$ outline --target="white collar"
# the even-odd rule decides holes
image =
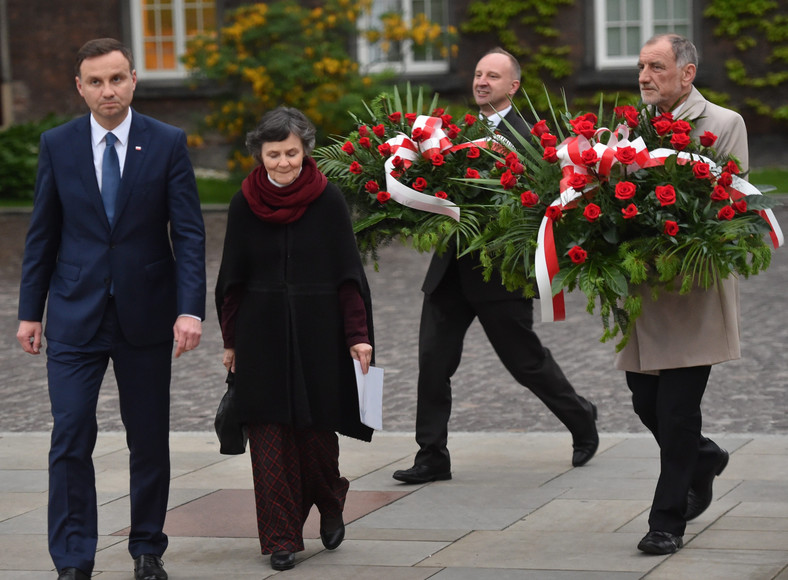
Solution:
[[[122,122],[111,131],[115,136],[121,145],[127,145],[129,135],[132,116],[132,111],[130,107],[128,113]],[[103,139],[109,131],[101,126],[96,120],[91,112],[90,118],[91,134],[92,143],[95,148]]]

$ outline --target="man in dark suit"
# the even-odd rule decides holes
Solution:
[[[501,361],[518,382],[529,389],[566,425],[573,437],[573,466],[581,466],[588,462],[597,450],[599,441],[595,424],[596,410],[594,405],[577,394],[548,350],[542,344],[533,330],[533,301],[522,297],[521,293],[507,291],[498,276],[485,283],[478,259],[469,255],[457,259],[455,246],[440,255],[433,255],[422,289],[425,293],[420,327],[419,346],[419,369],[416,428],[416,440],[420,448],[412,468],[396,471],[392,477],[407,484],[451,479],[450,456],[447,448],[448,426],[451,409],[451,378],[460,363],[464,337],[474,318],[478,318]],[[503,136],[513,140],[510,126],[519,134],[527,134],[529,129],[517,112],[513,110],[510,100],[520,86],[520,66],[516,59],[503,49],[490,50],[477,64],[473,85],[473,94],[481,114]]]
[[[18,339],[26,353],[40,354],[43,313],[47,305],[47,366],[53,425],[49,464],[49,548],[60,579],[88,579],[93,569],[98,535],[95,478],[92,455],[97,436],[96,406],[100,388],[110,357],[113,363],[130,456],[131,526],[128,543],[138,580],[167,579],[160,557],[168,545],[163,529],[169,490],[169,393],[173,339],[177,342],[175,357],[198,346],[205,306],[205,233],[194,176],[183,132],[130,109],[137,78],[130,51],[115,39],[97,39],[84,44],[76,58],[76,87],[92,113],[42,134],[34,207],[27,235],[20,290]]]

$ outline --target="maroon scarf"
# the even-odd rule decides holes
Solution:
[[[303,163],[301,172],[294,182],[283,187],[278,187],[271,182],[263,165],[256,167],[242,183],[242,191],[253,212],[262,220],[282,224],[292,223],[300,218],[312,202],[319,197],[326,187],[327,179],[325,175],[318,170],[315,161],[309,157],[305,157]]]

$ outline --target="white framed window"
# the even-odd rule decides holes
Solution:
[[[188,40],[197,35],[214,30],[216,26],[216,0],[131,0],[131,22],[133,38],[132,46],[138,78],[145,79],[165,79],[185,77],[187,73],[180,60],[185,51]]]
[[[596,44],[595,48],[597,69],[603,69],[632,67],[636,65],[640,50],[643,44],[655,34],[676,33],[692,39],[692,0],[594,0]]]
[[[370,42],[363,32],[358,37],[358,57],[361,70],[366,73],[392,70],[398,73],[443,73],[449,71],[449,57],[437,48],[416,45],[410,40],[388,42],[384,40]],[[408,25],[415,19],[423,15],[429,21],[445,28],[449,22],[449,0],[373,0],[371,10],[362,16],[359,22],[359,30],[366,31],[373,29],[382,30],[381,18],[387,15],[396,14]]]

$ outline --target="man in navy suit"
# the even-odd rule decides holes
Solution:
[[[417,392],[416,440],[419,447],[413,467],[393,472],[394,479],[410,484],[451,479],[450,456],[447,446],[448,430],[452,399],[451,378],[460,364],[464,337],[474,318],[478,318],[501,361],[516,380],[535,394],[571,432],[573,439],[572,465],[585,465],[597,451],[599,440],[595,424],[596,410],[594,405],[576,393],[547,348],[543,346],[533,330],[533,301],[522,297],[522,293],[507,291],[499,276],[493,276],[489,282],[484,281],[481,264],[477,257],[468,255],[458,258],[456,248],[451,246],[441,255],[436,253],[432,258],[422,289],[425,293],[419,333],[419,374]],[[473,84],[474,99],[484,117],[503,136],[516,143],[512,130],[527,136],[529,128],[512,106],[510,100],[520,87],[520,65],[510,53],[498,48],[488,52],[477,64]]]
[[[130,456],[131,526],[128,545],[138,580],[166,580],[161,558],[168,544],[163,529],[169,490],[169,395],[173,338],[177,343],[175,358],[199,345],[205,308],[205,234],[196,185],[183,131],[137,113],[130,106],[137,81],[130,50],[114,39],[97,39],[84,44],[76,58],[76,87],[92,113],[42,134],[34,206],[26,241],[19,301],[18,339],[26,353],[39,354],[42,340],[42,320],[46,304],[47,367],[53,426],[49,463],[49,549],[61,580],[88,579],[93,569],[98,535],[95,478],[92,455],[97,436],[96,408],[99,390],[109,362],[112,358]]]

